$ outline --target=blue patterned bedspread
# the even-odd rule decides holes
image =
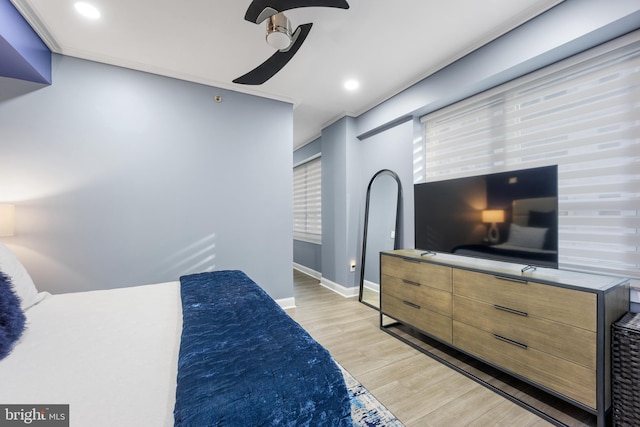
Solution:
[[[176,401],[174,412],[175,426],[203,427],[209,426],[351,426],[349,397],[342,374],[326,349],[312,339],[308,333],[282,310],[270,296],[241,271],[220,271],[180,277],[183,312],[183,328],[179,356]]]

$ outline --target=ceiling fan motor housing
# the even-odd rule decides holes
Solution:
[[[267,21],[267,27],[266,40],[269,45],[276,49],[281,50],[286,49],[291,45],[292,37],[291,25],[289,20],[283,13],[279,13],[271,16]]]

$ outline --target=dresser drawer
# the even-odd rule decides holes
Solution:
[[[456,295],[453,302],[453,319],[493,334],[508,338],[540,351],[584,366],[591,369],[596,370],[596,349],[597,341],[595,332],[590,331],[546,319],[530,316],[525,316],[521,313],[514,312],[503,307],[486,303]]]
[[[414,304],[449,317],[452,315],[452,293],[404,279],[383,274],[381,280],[383,293],[397,298],[401,300],[405,300]]]
[[[383,254],[381,258],[381,269],[384,274],[402,279],[419,284],[425,285],[445,291],[451,292],[452,286],[452,268],[414,260],[385,255]]]
[[[501,337],[454,320],[453,325],[453,344],[487,361],[514,373],[520,375],[584,404],[592,408],[596,408],[596,376],[595,369],[591,369],[531,348],[521,348],[515,343],[507,342]]]
[[[497,305],[522,312],[532,316],[540,317],[596,332],[597,305],[597,296],[593,293],[585,292],[532,282],[514,280],[472,271],[456,269],[453,273],[453,290],[454,294],[485,302],[491,305]]]
[[[404,323],[438,338],[446,342],[451,343],[452,339],[452,321],[450,317],[444,316],[413,303],[396,297],[383,292],[381,296],[382,303],[381,308],[382,312]]]

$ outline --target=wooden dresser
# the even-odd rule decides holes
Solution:
[[[610,377],[610,326],[629,310],[629,281],[612,277],[544,268],[522,271],[524,265],[485,260],[440,253],[436,254],[413,250],[399,250],[381,253],[381,328],[395,336],[384,318],[390,318],[557,396],[597,416],[599,425],[605,426],[606,414],[611,406]]]

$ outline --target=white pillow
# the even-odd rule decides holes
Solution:
[[[509,237],[507,243],[510,245],[530,248],[535,249],[542,249],[545,241],[545,238],[548,228],[534,227],[526,227],[511,223],[509,231]]]
[[[15,292],[21,301],[21,309],[25,310],[39,302],[48,294],[38,292],[30,276],[24,267],[20,262],[12,251],[0,242],[0,270],[11,279],[13,286]]]

